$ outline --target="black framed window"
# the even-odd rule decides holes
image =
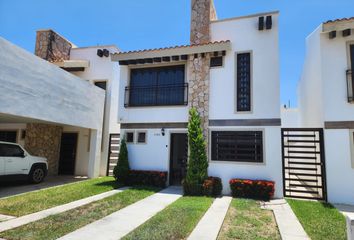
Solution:
[[[211,148],[212,160],[217,161],[242,162],[246,162],[263,163],[263,131],[213,131],[211,135]]]
[[[351,46],[350,44],[350,48],[351,64],[351,76],[352,90],[353,98],[354,96],[354,44],[352,44]]]
[[[139,143],[146,143],[146,132],[138,132],[137,141]]]
[[[130,77],[130,86],[126,88],[126,93],[125,106],[153,106],[176,105],[187,105],[187,85],[185,82],[185,65],[178,65],[176,66],[157,67],[149,68],[132,69]]]
[[[237,111],[251,111],[251,54],[249,53],[239,53],[241,54],[237,54]]]
[[[8,144],[1,144],[0,142],[0,156],[7,157],[23,157],[24,153],[23,149],[16,145]]]
[[[134,143],[134,132],[126,132],[126,136],[125,136],[127,144],[128,143]]]
[[[211,69],[213,67],[218,67],[223,66],[223,57],[221,56],[217,56],[219,57],[211,57],[210,60],[210,65]]]

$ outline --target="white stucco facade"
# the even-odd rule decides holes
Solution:
[[[350,20],[344,20],[327,23],[323,23],[312,33],[306,38],[306,53],[303,71],[298,90],[300,122],[300,126],[305,127],[311,127],[324,128],[325,153],[327,182],[328,200],[335,203],[341,203],[354,204],[354,183],[353,152],[354,104],[348,101],[346,71],[351,68],[351,63],[349,46],[354,43],[354,35],[343,36],[342,31],[346,29],[354,30],[354,21]],[[330,31],[336,31],[336,37],[329,38]]]
[[[263,131],[263,141],[264,159],[263,163],[244,163],[213,161],[210,155],[210,147],[208,145],[209,175],[222,178],[224,188],[223,193],[230,194],[229,183],[230,178],[241,178],[271,180],[276,182],[276,190],[275,197],[282,197],[282,185],[280,121],[279,66],[278,31],[278,13],[274,12],[244,17],[210,22],[211,41],[221,41],[230,40],[231,45],[223,59],[223,66],[212,68],[210,70],[209,120],[217,122],[209,127],[209,133],[222,130],[239,131]],[[122,126],[122,136],[129,132],[134,132],[136,137],[138,132],[142,131],[147,133],[146,138],[146,143],[138,144],[134,138],[134,143],[128,143],[129,160],[131,168],[141,170],[151,170],[170,171],[171,133],[187,133],[186,127],[175,128],[171,127],[148,127],[152,124],[165,123],[176,123],[187,124],[189,106],[178,106],[128,107],[124,105],[125,95],[125,88],[129,86],[131,69],[138,68],[173,65],[172,63],[151,64],[120,66],[119,109],[119,122]],[[251,99],[251,112],[236,112],[236,53],[251,52],[251,82],[252,88]],[[258,17],[271,15],[273,22],[271,30],[258,31]],[[189,82],[189,61],[181,61],[175,64],[185,64],[185,83]],[[251,121],[250,125],[239,125],[238,121]],[[261,120],[270,120],[278,123],[267,125]],[[229,121],[233,122],[227,126],[217,121]],[[123,126],[131,124],[138,127],[126,129]]]

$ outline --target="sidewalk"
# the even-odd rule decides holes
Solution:
[[[116,240],[121,238],[139,226],[159,212],[182,196],[182,189],[179,187],[169,187],[159,192],[122,209],[108,216],[79,229],[58,239],[62,240],[93,239],[98,240]]]
[[[232,197],[225,196],[220,198],[215,199],[215,200],[211,206],[199,222],[191,234],[188,238],[188,240],[201,240],[199,239],[208,240],[215,240],[217,237],[227,212],[232,199]]]
[[[274,214],[279,230],[282,240],[310,240],[296,216],[292,210],[290,206],[285,199],[280,199],[278,200],[272,200],[269,202],[265,202],[262,207],[266,209],[273,210]]]

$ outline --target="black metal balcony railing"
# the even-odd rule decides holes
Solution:
[[[347,81],[347,90],[348,102],[352,103],[353,101],[354,103],[354,74],[352,70],[350,69],[346,71]]]
[[[127,107],[152,106],[163,106],[184,105],[188,105],[188,83],[183,83],[185,84],[171,85],[144,86],[130,87],[125,87],[125,99],[124,106]]]

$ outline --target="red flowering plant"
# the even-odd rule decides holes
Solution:
[[[229,182],[231,191],[233,197],[246,198],[251,198],[258,199],[267,200],[271,199],[274,195],[275,187],[275,183],[272,181],[260,180],[238,179],[231,179]]]

